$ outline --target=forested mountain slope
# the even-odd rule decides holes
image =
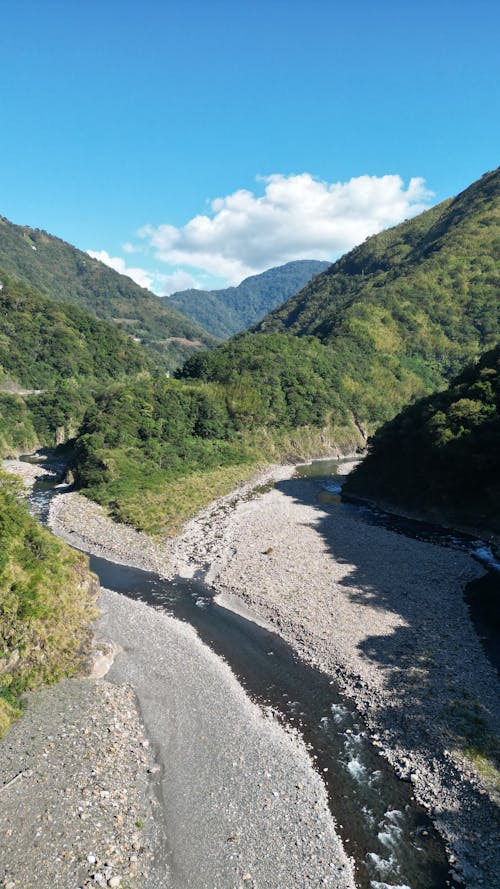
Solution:
[[[53,444],[56,430],[74,429],[92,400],[94,392],[115,381],[159,371],[154,358],[114,326],[98,319],[76,307],[49,299],[24,284],[13,280],[0,271],[2,286],[0,293],[0,455],[42,444]]]
[[[254,329],[258,332],[286,332],[298,335],[314,335],[334,348],[338,366],[343,368],[344,387],[351,390],[361,415],[367,422],[388,419],[392,406],[396,409],[416,395],[438,388],[468,361],[497,343],[500,333],[500,170],[484,176],[459,195],[404,223],[370,238],[338,261],[283,306],[270,314]],[[367,411],[364,404],[371,397],[374,405]]]
[[[128,277],[119,273],[62,240],[42,230],[16,225],[0,216],[0,267],[11,277],[30,285],[48,297],[73,304],[95,316],[118,325],[129,335],[137,338],[154,351],[171,367],[178,365],[196,346],[214,344],[215,340],[200,325],[185,317],[163,300],[138,285]]]
[[[468,367],[442,392],[420,401],[405,410],[378,431],[371,442],[369,455],[350,477],[345,487],[347,492],[386,502],[406,511],[422,513],[435,519],[481,527],[500,533],[500,346],[484,354],[477,365]]]
[[[270,269],[260,274],[248,277],[237,286],[218,290],[207,291],[193,289],[177,292],[168,297],[168,302],[184,314],[198,322],[211,333],[220,338],[226,338],[253,325],[267,313],[284,302],[291,296],[301,290],[311,278],[328,268],[331,263],[313,260],[301,260],[290,262],[284,265]]]

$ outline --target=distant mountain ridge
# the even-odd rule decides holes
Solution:
[[[267,270],[263,273],[246,278],[237,286],[208,291],[192,289],[177,292],[165,298],[174,307],[203,326],[208,331],[219,338],[227,338],[252,326],[271,310],[285,302],[288,298],[300,290],[316,275],[330,267],[330,262],[311,260],[298,260]]]
[[[99,318],[111,322],[153,351],[170,367],[175,367],[197,347],[214,345],[216,340],[199,325],[181,314],[163,300],[138,285],[127,276],[119,273],[66,242],[39,229],[16,225],[0,215],[0,267],[7,275],[33,287],[42,294],[56,300],[73,304]]]

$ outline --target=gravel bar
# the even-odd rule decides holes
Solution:
[[[168,884],[160,860],[145,885],[148,889],[247,889],[308,889],[315,887],[354,889],[351,861],[345,855],[328,808],[325,788],[298,733],[284,730],[270,711],[267,715],[247,697],[228,666],[202,643],[192,628],[149,606],[103,590],[99,630],[119,644],[124,651],[116,657],[108,676],[113,681],[130,683],[138,696],[141,712],[161,770],[161,793],[166,841],[163,859],[168,861]]]
[[[156,811],[159,805],[154,796],[148,774],[153,766],[149,745],[138,716],[135,697],[130,687],[112,685],[105,680],[66,680],[31,694],[26,712],[0,743],[0,885],[9,889],[74,889],[86,887],[141,888],[157,844]]]

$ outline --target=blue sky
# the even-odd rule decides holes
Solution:
[[[2,63],[0,169],[0,212],[15,222],[40,227],[130,269],[158,291],[191,283],[212,287],[299,255],[332,258],[368,234],[457,192],[498,163],[499,128],[498,61],[499,5],[495,2],[361,0],[343,4],[334,0],[255,0],[236,3],[228,0],[57,2],[3,2],[0,41]]]

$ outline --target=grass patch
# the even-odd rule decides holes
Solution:
[[[162,469],[136,448],[102,450],[99,455],[100,464],[92,482],[83,486],[82,493],[105,507],[112,518],[155,536],[176,535],[187,520],[216,499],[229,493],[240,484],[248,480],[271,463],[294,462],[331,454],[334,448],[354,450],[360,442],[356,429],[348,425],[319,428],[304,427],[284,433],[268,429],[255,430],[232,442],[229,451],[224,443],[213,443],[209,455],[212,464],[192,466],[187,459],[181,464],[168,464]]]
[[[212,501],[231,492],[239,484],[250,479],[261,468],[256,461],[242,464],[222,467],[206,472],[198,472],[177,479],[144,478],[142,484],[133,487],[129,484],[126,491],[113,486],[109,492],[103,491],[99,501],[107,507],[112,517],[155,536],[172,536],[178,533],[185,522]],[[89,492],[84,490],[83,494],[95,495],[93,489]],[[108,492],[111,499],[106,496]]]
[[[84,555],[73,550],[37,524],[29,514],[16,479],[0,472],[0,735],[4,733],[13,719],[22,712],[21,698],[25,691],[44,683],[50,683],[74,674],[82,664],[90,639],[89,622],[97,615],[93,606],[97,587],[88,569],[88,561]]]
[[[498,738],[489,728],[480,703],[465,692],[462,697],[451,702],[445,710],[450,738],[450,743],[459,757],[465,757],[475,768],[488,790],[495,794],[500,794],[500,742]]]

